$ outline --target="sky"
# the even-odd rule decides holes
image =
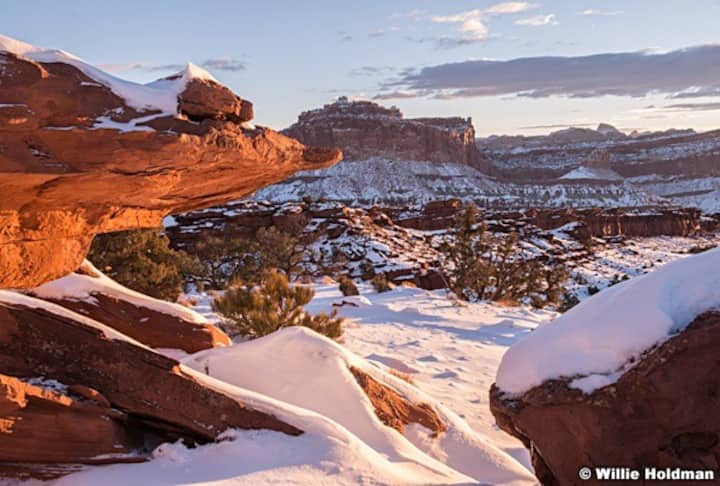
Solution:
[[[284,1],[179,0],[69,1],[0,0],[0,33],[40,46],[61,48],[126,79],[145,82],[174,73],[189,61],[207,68],[221,82],[255,104],[256,123],[280,129],[293,123],[301,111],[316,108],[343,95],[399,107],[407,117],[442,116],[472,117],[478,135],[503,134],[539,134],[569,126],[593,126],[606,121],[625,131],[675,128],[720,129],[720,0],[564,0],[528,2],[445,0],[367,0],[354,2],[332,0]]]

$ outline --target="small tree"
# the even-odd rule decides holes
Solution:
[[[353,280],[347,275],[341,275],[338,280],[340,290],[343,296],[355,296],[360,295],[359,291]]]
[[[470,301],[474,300],[515,301],[525,297],[531,297],[535,306],[551,302],[559,302],[562,294],[562,283],[568,278],[563,266],[559,265],[549,270],[537,259],[524,257],[518,243],[518,236],[515,232],[505,235],[493,235],[488,232],[484,223],[478,223],[477,207],[469,205],[457,216],[455,224],[454,239],[443,244],[441,249],[450,264],[448,272],[451,290],[461,299]]]
[[[93,241],[88,257],[92,262],[112,279],[129,288],[156,298],[175,301],[181,292],[184,277],[197,271],[197,261],[190,257],[184,252],[170,248],[167,236],[158,229],[128,231],[99,235]]]
[[[311,287],[290,285],[286,276],[278,271],[274,270],[267,273],[260,286],[254,288],[244,287],[229,288],[223,295],[214,300],[213,309],[224,317],[229,325],[228,332],[254,338],[264,336],[284,327],[293,326],[304,326],[333,339],[342,337],[342,325],[343,319],[338,317],[335,310],[330,314],[320,313],[313,316],[303,308],[313,299],[314,293]]]

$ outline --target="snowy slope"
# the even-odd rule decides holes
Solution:
[[[177,115],[177,97],[185,88],[188,81],[192,79],[202,79],[216,81],[208,72],[195,65],[188,63],[184,70],[169,78],[154,81],[148,84],[140,84],[118,78],[98,68],[67,52],[57,49],[48,49],[34,46],[6,36],[0,35],[0,51],[6,51],[26,59],[38,62],[56,62],[69,64],[77,68],[89,77],[112,90],[117,95],[125,100],[127,105],[141,111],[159,110],[160,114],[167,115]]]
[[[589,298],[548,325],[541,328],[512,347],[504,356],[497,374],[497,384],[504,391],[515,394],[524,392],[548,379],[564,377],[575,377],[573,385],[588,392],[616,381],[630,361],[684,328],[700,313],[720,306],[720,273],[712,270],[720,268],[720,249],[715,249],[667,265],[653,272],[619,284]]]
[[[532,477],[524,467],[470,428],[459,416],[435,402],[431,397],[396,377],[371,365],[332,341],[304,328],[284,329],[267,337],[225,348],[204,351],[185,359],[184,363],[222,380],[317,412],[338,422],[374,449],[394,461],[409,457],[421,461],[424,453],[477,480],[500,484],[523,480],[532,482]],[[350,372],[350,366],[360,369],[390,386],[413,403],[431,404],[449,429],[435,438],[430,430],[415,424],[408,434],[409,441],[398,432],[382,423],[377,417],[369,400]]]
[[[550,184],[516,184],[499,182],[471,167],[459,164],[418,161],[394,161],[383,159],[370,159],[357,161],[344,161],[328,169],[301,172],[286,180],[258,191],[254,196],[254,200],[267,200],[278,203],[301,200],[305,196],[362,205],[383,204],[420,204],[439,199],[455,198],[496,203],[503,207],[517,208],[534,207],[612,207],[645,206],[660,203],[660,198],[651,196],[632,185],[619,182],[600,186],[565,180]]]

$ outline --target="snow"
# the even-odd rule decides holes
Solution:
[[[202,315],[182,305],[156,299],[123,286],[109,278],[93,266],[89,261],[85,260],[82,266],[98,277],[77,273],[73,273],[35,288],[31,292],[34,296],[43,299],[94,301],[93,295],[100,294],[129,302],[135,305],[173,316],[193,323],[204,324],[209,323]]]
[[[76,321],[96,329],[102,332],[104,336],[110,339],[125,341],[139,346],[144,348],[149,349],[144,345],[106,325],[60,306],[40,299],[9,290],[0,290],[0,304],[4,304],[12,306],[18,306],[41,309],[55,315]]]
[[[587,392],[614,382],[631,361],[684,328],[698,315],[720,305],[720,273],[712,270],[720,267],[720,249],[715,249],[668,264],[655,271],[616,285],[584,301],[549,324],[540,328],[510,348],[504,356],[497,373],[497,384],[503,391],[513,394],[520,394],[547,380],[564,377],[575,378],[572,385]]]
[[[610,169],[596,168],[581,166],[567,173],[560,177],[560,180],[583,180],[606,181],[620,181],[624,179],[616,172]]]
[[[6,36],[0,35],[0,51],[6,51],[29,60],[39,62],[59,62],[71,65],[79,69],[90,78],[107,87],[114,93],[124,99],[128,105],[140,111],[153,110],[158,110],[161,115],[177,115],[177,96],[185,89],[186,83],[192,79],[199,79],[216,81],[209,73],[201,68],[190,63],[180,72],[171,79],[165,78],[146,84],[140,84],[118,78],[94,66],[71,54],[61,50],[37,47]]]
[[[475,432],[461,419],[441,405],[433,404],[442,421],[448,425],[448,430],[437,438],[431,439],[432,432],[421,427],[415,429],[411,442],[378,419],[369,400],[350,371],[350,366],[358,368],[387,384],[414,403],[434,403],[432,398],[396,377],[371,365],[332,341],[304,328],[288,328],[263,338],[221,349],[208,350],[186,358],[183,363],[222,380],[319,413],[341,424],[365,443],[394,462],[412,459],[432,466],[435,462],[424,454],[439,459],[456,470],[478,480],[501,484],[521,479],[532,480],[526,469],[515,460]]]

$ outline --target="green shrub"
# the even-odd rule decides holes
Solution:
[[[339,285],[339,289],[344,296],[355,296],[360,295],[359,291],[356,285],[353,280],[349,277],[345,275],[339,277],[338,281]]]
[[[337,317],[336,310],[329,314],[322,313],[314,315],[307,312],[304,308],[313,298],[314,292],[311,287],[290,285],[287,277],[279,271],[274,270],[267,273],[259,286],[253,288],[247,287],[234,287],[227,290],[223,295],[216,298],[213,304],[213,309],[224,317],[228,333],[253,338],[264,336],[284,327],[293,326],[305,326],[334,340],[342,336],[342,318]]]
[[[564,292],[563,284],[569,276],[563,264],[554,264],[548,268],[538,259],[525,257],[518,244],[518,235],[514,232],[504,235],[495,235],[488,232],[484,223],[478,223],[478,209],[473,205],[469,205],[456,218],[454,229],[454,238],[444,243],[440,248],[449,264],[447,272],[450,282],[450,289],[460,298],[467,301],[484,300],[516,302],[524,298],[530,298],[536,306],[545,303],[559,303]]]
[[[175,302],[182,290],[184,278],[197,271],[197,261],[182,251],[171,249],[166,235],[158,229],[128,231],[98,235],[94,239],[88,256],[89,260],[112,279],[127,287],[150,296]]]

